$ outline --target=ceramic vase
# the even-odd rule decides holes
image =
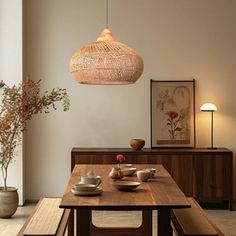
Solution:
[[[122,179],[124,177],[120,168],[119,167],[116,167],[112,168],[112,169],[109,174],[109,176],[110,178],[115,180],[118,179]]]

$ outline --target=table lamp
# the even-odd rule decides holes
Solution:
[[[210,103],[206,103],[204,104],[200,107],[200,109],[201,111],[206,112],[211,112],[211,145],[210,149],[217,149],[213,147],[213,114],[215,110],[216,112],[217,108],[214,104]]]

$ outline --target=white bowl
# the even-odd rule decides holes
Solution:
[[[148,168],[143,170],[146,170],[152,173],[152,176],[153,178],[156,172],[156,169],[154,168]]]
[[[140,181],[144,182],[149,181],[147,180],[153,176],[153,173],[148,170],[140,170],[138,171],[137,172],[137,177]]]
[[[113,186],[119,190],[124,191],[128,191],[136,188],[141,184],[140,182],[128,181],[114,181],[113,184]]]
[[[148,168],[145,170],[148,170],[153,173],[157,172],[156,171],[156,169],[154,168]]]
[[[97,189],[97,185],[89,184],[82,183],[78,183],[74,185],[74,189],[78,190],[79,191],[88,191],[86,192],[91,191],[95,191]]]
[[[120,164],[120,167],[123,168],[130,168],[134,165],[130,164]]]
[[[134,167],[129,168],[131,167],[125,167],[121,169],[122,174],[125,176],[131,176],[136,172],[136,168]]]

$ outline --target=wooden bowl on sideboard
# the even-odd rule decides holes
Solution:
[[[131,139],[129,143],[133,150],[134,149],[136,151],[140,151],[144,146],[145,144],[145,140],[141,139]]]

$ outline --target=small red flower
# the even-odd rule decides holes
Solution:
[[[178,113],[174,111],[170,111],[166,113],[171,119],[177,118],[178,117]]]
[[[117,161],[121,162],[125,160],[125,156],[121,154],[118,154],[116,157]]]

